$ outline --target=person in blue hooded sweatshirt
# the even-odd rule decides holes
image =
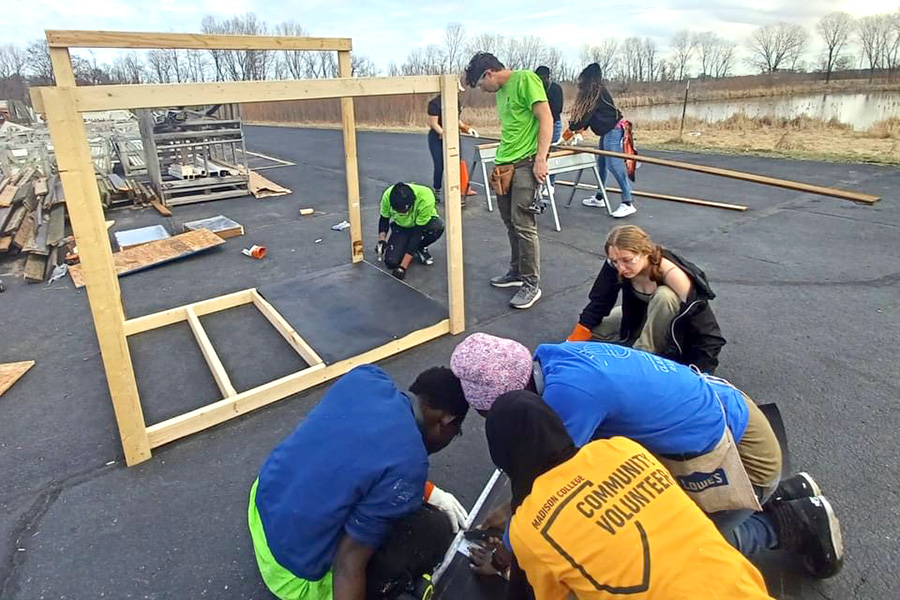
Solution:
[[[810,574],[821,579],[836,574],[842,566],[843,547],[839,522],[829,501],[822,495],[816,482],[805,472],[781,482],[782,453],[772,427],[753,400],[726,381],[650,353],[615,344],[584,342],[539,345],[534,355],[525,346],[512,340],[475,332],[460,343],[451,356],[451,369],[460,379],[468,403],[484,416],[499,396],[523,388],[538,393],[560,418],[579,448],[592,440],[622,436],[639,443],[663,462],[680,485],[712,519],[729,542],[746,556],[778,548],[798,552]],[[611,493],[628,487],[634,474],[621,470],[609,482]]]
[[[468,408],[459,381],[448,368],[437,367],[421,372],[407,393],[400,390],[384,371],[373,365],[362,365],[340,378],[294,431],[272,451],[251,488],[248,510],[249,527],[260,573],[269,590],[281,600],[360,600],[367,598],[428,597],[431,571],[440,563],[456,531],[465,524],[467,513],[453,496],[427,481],[428,455],[442,449],[458,436]]]

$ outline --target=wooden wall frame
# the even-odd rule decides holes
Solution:
[[[126,462],[130,466],[149,459],[153,448],[210,427],[342,375],[359,364],[380,360],[445,334],[458,334],[465,329],[460,187],[457,78],[453,75],[389,78],[351,78],[351,40],[347,38],[318,38],[47,30],[56,85],[31,89],[35,109],[46,114],[74,234],[77,240],[87,293]],[[445,130],[443,138],[449,315],[446,319],[348,359],[328,365],[254,288],[131,319],[126,318],[81,113],[111,109],[159,108],[164,106],[335,98],[341,98],[352,263],[364,260],[353,97],[441,92]],[[145,85],[76,86],[69,50],[74,47],[135,48],[298,50],[338,51],[340,79]],[[220,401],[147,427],[145,422],[127,338],[132,335],[187,320],[223,397]],[[297,372],[240,393],[235,390],[198,317],[252,302],[310,366]]]

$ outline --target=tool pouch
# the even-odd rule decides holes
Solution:
[[[490,177],[490,184],[492,189],[496,195],[501,196],[509,194],[511,189],[515,168],[514,164],[506,164],[502,165],[496,165],[493,170]]]

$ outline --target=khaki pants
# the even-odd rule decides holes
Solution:
[[[497,197],[497,203],[502,220],[506,226],[510,245],[511,255],[509,271],[519,275],[527,284],[538,285],[540,276],[540,254],[536,215],[527,209],[532,203],[537,184],[533,174],[533,162],[526,161],[516,166],[509,194]]]
[[[672,289],[664,285],[660,285],[652,295],[648,304],[647,315],[639,336],[633,346],[636,349],[656,354],[660,354],[667,345],[667,336],[671,322],[679,312],[681,305],[680,298]],[[616,306],[606,318],[596,327],[592,331],[593,339],[597,341],[614,342],[622,341],[620,332],[622,315],[621,306]]]
[[[781,448],[773,429],[764,414],[752,399],[742,392],[743,397],[748,409],[748,420],[744,435],[736,445],[743,465],[751,482],[758,487],[766,489],[770,495],[778,483],[781,475],[783,457]]]

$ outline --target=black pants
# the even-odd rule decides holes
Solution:
[[[430,129],[428,135],[428,144],[433,162],[433,187],[436,191],[442,189],[444,165],[443,158],[443,145],[441,139],[433,129]]]
[[[409,228],[398,227],[395,223],[391,223],[391,228],[384,259],[387,267],[393,269],[399,266],[405,254],[413,255],[418,250],[428,246],[441,237],[444,231],[444,225],[440,217],[433,217],[427,224],[421,227]]]
[[[417,512],[395,523],[387,540],[375,553],[370,560],[367,569],[367,600],[386,600],[395,598],[418,580],[424,574],[430,574],[439,566],[454,537],[449,519],[442,511],[426,504]]]

